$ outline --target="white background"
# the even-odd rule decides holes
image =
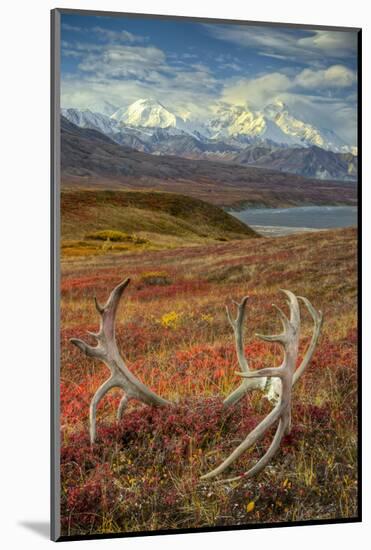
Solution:
[[[255,2],[231,0],[218,4],[209,0],[159,0],[155,1],[81,0],[55,3],[48,0],[9,0],[1,7],[1,100],[0,104],[1,176],[1,285],[0,314],[1,331],[0,412],[1,427],[0,544],[4,549],[23,548],[32,549],[54,544],[48,540],[49,496],[49,133],[49,10],[58,7],[228,18],[281,22],[364,27],[364,124],[367,129],[370,113],[370,18],[365,0],[341,1],[312,0],[304,2],[294,0],[262,0]],[[211,544],[216,548],[239,546],[253,548],[278,547],[307,549],[331,547],[335,549],[364,548],[371,537],[370,522],[370,439],[364,431],[364,524],[270,529],[252,531],[127,539],[71,542],[68,547],[110,548],[147,549],[187,548],[191,543],[195,549]],[[370,205],[370,141],[365,134],[363,145],[364,157],[364,298],[364,389],[370,386],[369,361],[371,337],[367,334],[370,324],[369,256],[367,252],[371,216],[366,210]],[[364,425],[369,432],[370,403],[366,401],[363,415]]]

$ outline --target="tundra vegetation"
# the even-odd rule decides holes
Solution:
[[[352,228],[261,239],[240,223],[197,201],[164,194],[78,190],[62,192],[61,369],[61,518],[63,535],[161,530],[356,517],[357,507],[357,312],[356,230]],[[271,307],[272,301],[285,308],[279,289],[283,287],[308,298],[315,307],[322,310],[325,320],[310,366],[292,389],[292,428],[272,461],[255,477],[241,480],[240,474],[249,470],[263,456],[275,435],[272,430],[228,467],[227,477],[237,480],[215,484],[213,479],[200,479],[200,475],[215,470],[271,411],[272,405],[258,388],[227,408],[222,401],[241,384],[233,331],[226,316],[224,306],[249,294],[244,325],[244,353],[252,370],[280,366],[283,356],[281,346],[256,339],[255,332],[270,334],[279,332],[279,318]],[[98,405],[94,446],[89,439],[89,405],[97,390],[110,374],[103,361],[90,359],[69,341],[75,337],[93,346],[96,340],[86,332],[97,332],[99,325],[93,297],[104,304],[111,290],[126,276],[132,278],[116,314],[116,341],[121,354],[133,374],[155,394],[176,404],[153,407],[129,400],[123,417],[116,419],[122,395],[120,388],[112,388]],[[302,308],[299,365],[312,338],[313,321],[306,308]]]

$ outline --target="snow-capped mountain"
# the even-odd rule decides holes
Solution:
[[[126,107],[121,107],[108,117],[102,113],[97,113],[92,110],[63,109],[61,113],[72,122],[83,127],[93,127],[110,135],[122,133],[124,129],[139,129],[147,135],[152,136],[154,131],[158,129],[168,130],[171,135],[176,135],[187,133],[200,140],[222,140],[229,143],[245,145],[246,144],[266,142],[289,147],[297,146],[306,147],[315,146],[334,152],[349,152],[356,153],[355,149],[347,145],[336,133],[329,129],[319,128],[292,115],[286,105],[282,101],[277,100],[258,111],[251,110],[248,105],[232,105],[221,102],[215,105],[213,115],[209,120],[201,121],[191,117],[185,120],[172,110],[153,98],[138,100]]]
[[[258,140],[263,140],[290,147],[295,146],[307,147],[314,146],[336,152],[347,152],[351,150],[344,141],[332,131],[327,129],[320,129],[293,116],[282,101],[278,100],[259,111],[252,111],[247,104],[243,106],[220,103],[216,109],[214,118],[209,122],[209,129],[212,136],[216,139],[228,137],[239,138],[243,136],[249,137],[251,142]]]
[[[321,128],[317,128],[310,124],[296,118],[290,113],[287,106],[281,100],[276,100],[275,102],[266,106],[263,111],[265,117],[275,123],[282,131],[286,135],[296,138],[301,145],[311,146],[313,145],[328,150],[339,152],[343,152],[348,151],[346,143],[332,130]]]
[[[190,117],[186,120],[158,101],[150,98],[137,100],[129,106],[118,109],[109,116],[92,110],[62,109],[62,114],[71,122],[81,127],[98,130],[118,143],[140,151],[157,155],[171,155],[195,159],[212,159],[237,162],[243,164],[254,164],[280,170],[321,178],[356,179],[356,161],[353,156],[356,152],[331,130],[322,129],[296,118],[282,101],[276,101],[259,111],[252,110],[246,105],[232,105],[225,103],[219,103],[214,106],[213,113],[209,120],[200,120]],[[344,158],[329,156],[325,154],[345,155]],[[260,155],[260,149],[268,149],[266,154]],[[312,147],[321,149],[322,154]]]
[[[111,103],[111,102],[104,100],[100,100],[102,101],[97,101],[89,105],[89,109],[93,112],[101,113],[105,115],[110,117],[113,113],[117,111],[118,107],[118,106]]]
[[[95,129],[100,131],[107,135],[112,136],[120,132],[120,125],[109,117],[99,112],[92,112],[90,109],[82,110],[70,108],[68,109],[62,109],[61,114],[67,118],[71,122],[81,127]]]
[[[130,105],[127,109],[123,108],[118,109],[115,113],[111,115],[112,119],[117,121],[126,125],[153,128],[169,128],[177,126],[177,116],[164,107],[161,103],[151,98],[149,99],[140,99]]]
[[[241,139],[242,138],[251,143],[257,140],[269,140],[278,144],[293,145],[297,144],[296,138],[285,134],[273,121],[266,117],[260,112],[254,112],[249,109],[247,105],[243,106],[234,105],[232,106],[224,103],[220,103],[217,108],[214,116],[211,120],[208,126],[210,134],[213,139],[228,138]]]

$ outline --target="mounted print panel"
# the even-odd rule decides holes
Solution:
[[[59,540],[360,521],[359,461],[358,276],[359,175],[360,29],[66,10],[52,11],[52,214],[53,218],[52,451],[52,539]]]

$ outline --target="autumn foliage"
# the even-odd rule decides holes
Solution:
[[[61,305],[61,435],[62,529],[64,534],[141,531],[316,519],[349,518],[357,514],[357,339],[356,294],[356,235],[353,229],[345,229],[279,238],[224,242],[180,249],[107,254],[94,258],[94,264],[77,258],[65,260],[62,265]],[[283,302],[279,292],[281,286],[306,297],[324,313],[324,327],[312,364],[293,392],[293,430],[270,465],[255,478],[233,485],[216,485],[199,481],[199,477],[224,459],[272,407],[257,390],[229,410],[222,409],[222,399],[239,384],[233,335],[225,315],[224,305],[249,293],[246,327],[246,352],[251,368],[278,366],[282,358],[280,348],[255,340],[254,332],[273,332],[280,326],[270,304]],[[109,373],[105,366],[86,357],[68,342],[71,337],[89,339],[85,332],[97,329],[97,317],[93,302],[94,294],[103,302],[112,288],[127,275],[132,279],[120,306],[117,318],[117,340],[122,354],[134,374],[158,394],[176,402],[175,407],[151,408],[132,401],[119,424],[115,420],[115,414],[122,392],[114,389],[104,399],[98,408],[97,441],[92,448],[89,443],[88,414],[90,399]],[[264,451],[273,434],[269,434],[234,464],[228,473],[235,475],[246,470]],[[311,338],[311,320],[303,310],[302,355]]]

